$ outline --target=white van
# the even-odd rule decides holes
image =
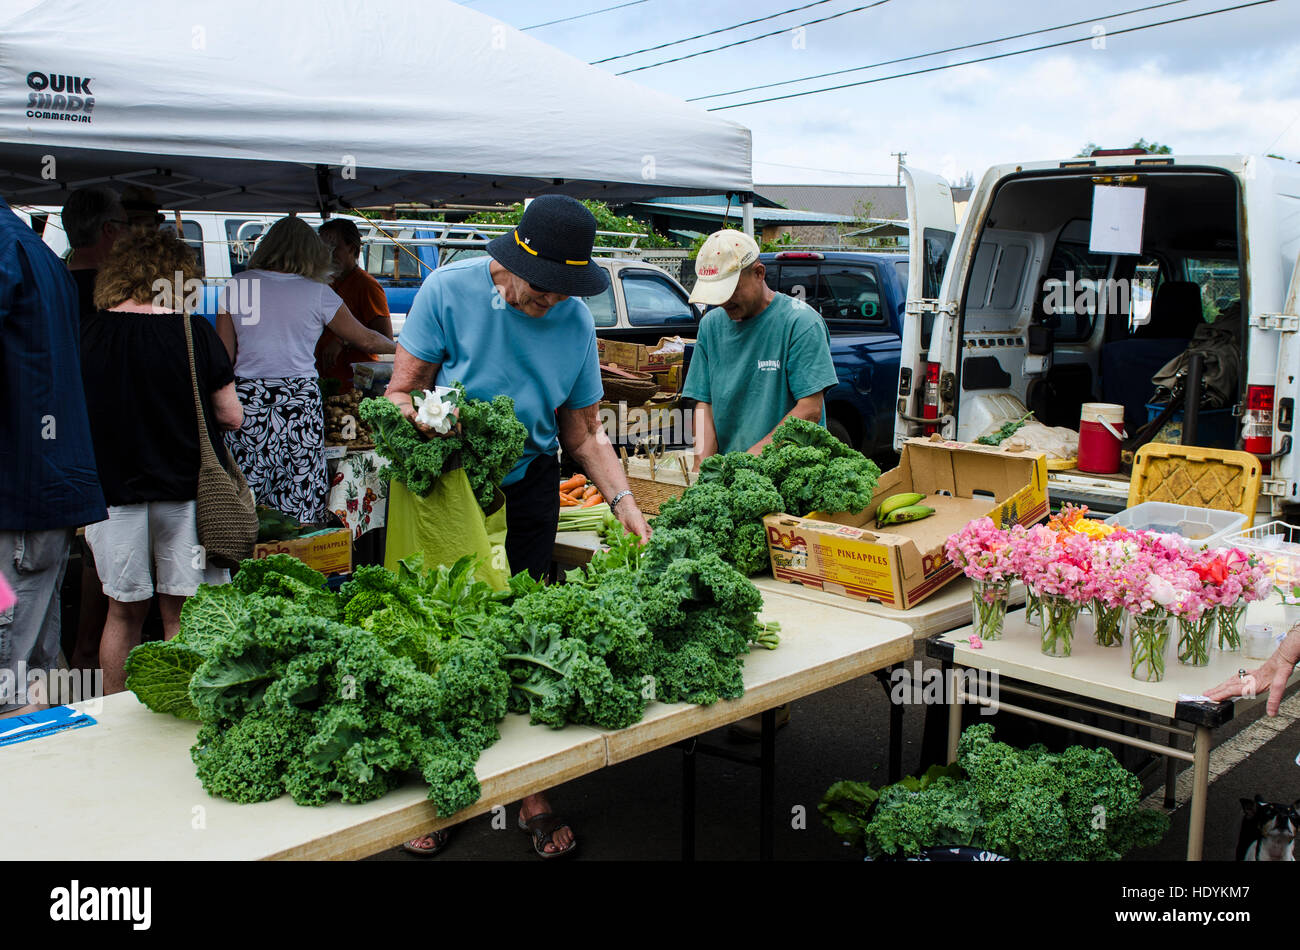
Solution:
[[[1300,454],[1292,449],[1295,402],[1300,388],[1300,317],[1292,278],[1300,248],[1300,164],[1259,156],[1182,157],[1120,150],[1077,159],[996,166],[988,170],[970,199],[962,225],[954,229],[947,183],[932,174],[908,169],[908,201],[913,247],[894,442],[934,432],[968,442],[1031,410],[1040,422],[1078,429],[1083,402],[1124,404],[1128,428],[1153,416],[1151,375],[1184,349],[1197,326],[1208,321],[1235,332],[1241,368],[1230,405],[1200,412],[1200,430],[1219,447],[1244,449],[1272,459],[1261,492],[1275,502],[1300,503]],[[1125,506],[1127,475],[1093,476],[1073,470],[1051,473],[1051,497],[1113,511]]]

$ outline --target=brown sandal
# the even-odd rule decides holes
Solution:
[[[449,842],[451,836],[450,829],[441,829],[402,843],[401,848],[408,853],[421,857],[431,857],[435,856],[445,849]],[[424,848],[417,846],[415,842],[427,837],[432,838],[434,843],[432,847]]]
[[[546,844],[553,844],[554,831],[569,825],[549,812],[543,812],[525,820],[521,813],[518,820],[518,827],[531,837],[535,851],[540,858],[548,859],[566,856],[576,850],[577,844],[576,837],[569,847],[562,850],[550,852],[545,850]]]

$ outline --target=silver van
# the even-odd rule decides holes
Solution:
[[[1083,402],[1123,404],[1127,429],[1153,415],[1151,376],[1186,348],[1197,328],[1207,323],[1231,332],[1240,369],[1227,404],[1201,412],[1201,430],[1213,429],[1217,447],[1242,448],[1267,460],[1262,492],[1278,511],[1282,502],[1300,504],[1300,454],[1293,449],[1294,411],[1300,391],[1300,320],[1293,277],[1300,248],[1300,164],[1262,156],[1170,156],[1119,150],[1063,161],[1008,164],[988,169],[970,199],[962,223],[954,231],[946,182],[920,170],[908,170],[908,203],[913,245],[894,441],[935,432],[969,442],[1030,409],[1045,424],[1078,428]],[[1104,511],[1123,508],[1127,494],[1127,475],[1095,476],[1075,471],[1051,472],[1052,498],[1082,502]]]

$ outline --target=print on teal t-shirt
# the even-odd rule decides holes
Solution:
[[[763,439],[792,410],[798,399],[826,390],[838,382],[831,355],[828,328],[818,312],[803,302],[778,292],[766,309],[748,320],[735,322],[719,307],[708,312],[702,320],[683,393],[686,397],[711,404],[720,452],[745,451]],[[825,408],[820,421],[825,424]]]
[[[555,452],[558,446],[557,408],[579,409],[598,403],[603,396],[593,318],[584,301],[573,297],[552,307],[538,319],[507,305],[492,283],[489,257],[478,257],[437,268],[423,283],[413,302],[400,335],[399,345],[413,356],[441,367],[435,383],[448,386],[460,380],[470,397],[488,401],[500,393],[514,398],[516,415],[529,431],[523,456],[503,482],[510,485],[521,478],[534,457]]]

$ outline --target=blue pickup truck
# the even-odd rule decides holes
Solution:
[[[887,459],[893,454],[892,444],[906,298],[909,259],[905,254],[878,252],[822,251],[788,251],[759,255],[767,270],[767,283],[775,290],[803,300],[822,314],[830,330],[832,356],[840,382],[826,395],[827,424],[832,434],[869,456]]]

